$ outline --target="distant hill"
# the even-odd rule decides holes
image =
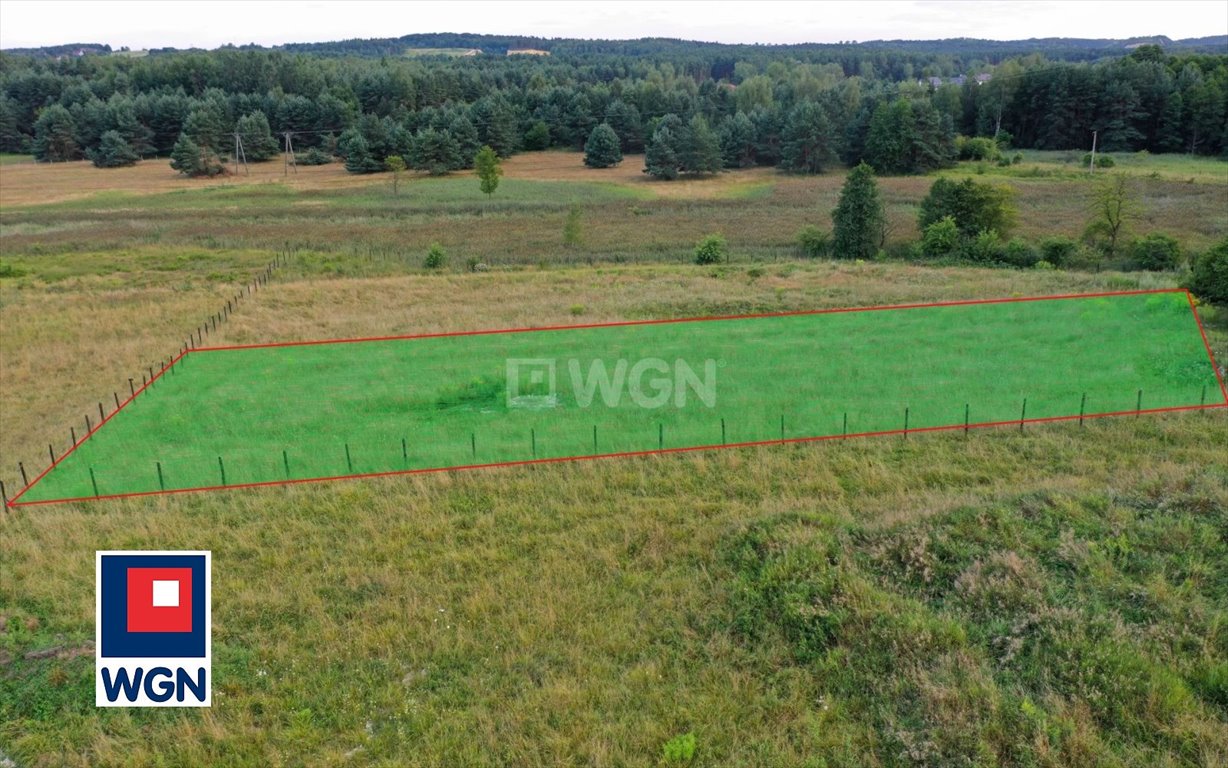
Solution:
[[[34,58],[51,59],[71,57],[77,57],[88,55],[110,54],[112,50],[110,45],[98,43],[70,43],[61,45],[32,48],[7,48],[2,50],[8,54],[33,57]]]
[[[920,54],[947,54],[996,60],[1039,52],[1053,60],[1081,61],[1126,54],[1140,45],[1155,44],[1170,52],[1228,54],[1228,35],[1173,40],[1163,36],[1120,39],[1042,38],[1007,41],[961,38],[934,40],[881,40],[777,45],[716,43],[667,38],[643,38],[631,40],[594,40],[458,33],[428,33],[389,38],[354,39],[313,43],[293,43],[277,46],[223,46],[227,49],[252,50],[278,50],[330,57],[400,57],[410,51],[419,56],[438,50],[442,56],[472,50],[503,57],[509,49],[541,49],[558,56],[577,55],[606,55],[627,56],[690,53],[734,55],[741,53],[787,52],[832,53],[870,50]],[[77,43],[47,47],[3,49],[5,53],[42,58],[56,58],[113,53],[111,46],[99,43]],[[151,48],[152,55],[182,52],[174,48]]]

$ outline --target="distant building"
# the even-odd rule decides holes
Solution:
[[[479,49],[470,49],[460,54],[463,57],[471,57],[480,55],[483,52]]]
[[[985,72],[976,75],[974,79],[976,84],[979,85],[989,82],[992,78],[992,74]]]
[[[546,56],[550,55],[549,51],[538,49],[510,49],[506,52],[508,56],[519,55]]]

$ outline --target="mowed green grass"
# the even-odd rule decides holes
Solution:
[[[330,344],[199,351],[188,355],[25,494],[20,501],[38,501],[495,463],[948,426],[1020,420],[1133,411],[1143,409],[1194,406],[1223,400],[1210,361],[1185,293],[1160,293],[566,329]]]

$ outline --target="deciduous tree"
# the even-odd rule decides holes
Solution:
[[[489,197],[495,192],[499,184],[499,180],[503,173],[498,156],[490,146],[483,146],[476,154],[474,158],[474,165],[479,178],[481,191]]]

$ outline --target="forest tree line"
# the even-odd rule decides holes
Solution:
[[[93,56],[57,60],[0,54],[0,152],[29,152],[45,162],[92,158],[101,165],[192,151],[219,159],[230,156],[237,132],[249,161],[275,157],[291,133],[294,148],[321,163],[340,156],[354,172],[382,170],[387,156],[402,156],[416,167],[442,173],[470,166],[479,147],[489,145],[501,156],[551,147],[582,150],[599,124],[613,130],[622,153],[647,153],[664,176],[758,165],[805,173],[820,173],[837,161],[851,166],[865,160],[882,173],[913,173],[945,165],[975,145],[956,137],[985,137],[996,146],[1042,149],[1087,149],[1095,130],[1099,148],[1108,152],[1181,152],[1228,157],[1228,55],[1168,52],[1147,44],[1123,57],[1092,64],[1049,61],[1037,53],[996,62],[960,58],[965,71],[952,72],[951,56],[909,52],[906,80],[882,65],[882,50],[824,62],[768,50],[737,59],[716,55],[496,57],[358,58],[258,50],[219,50],[143,57]],[[942,84],[932,85],[926,72],[944,72]],[[967,75],[962,83],[948,82],[953,74]]]

